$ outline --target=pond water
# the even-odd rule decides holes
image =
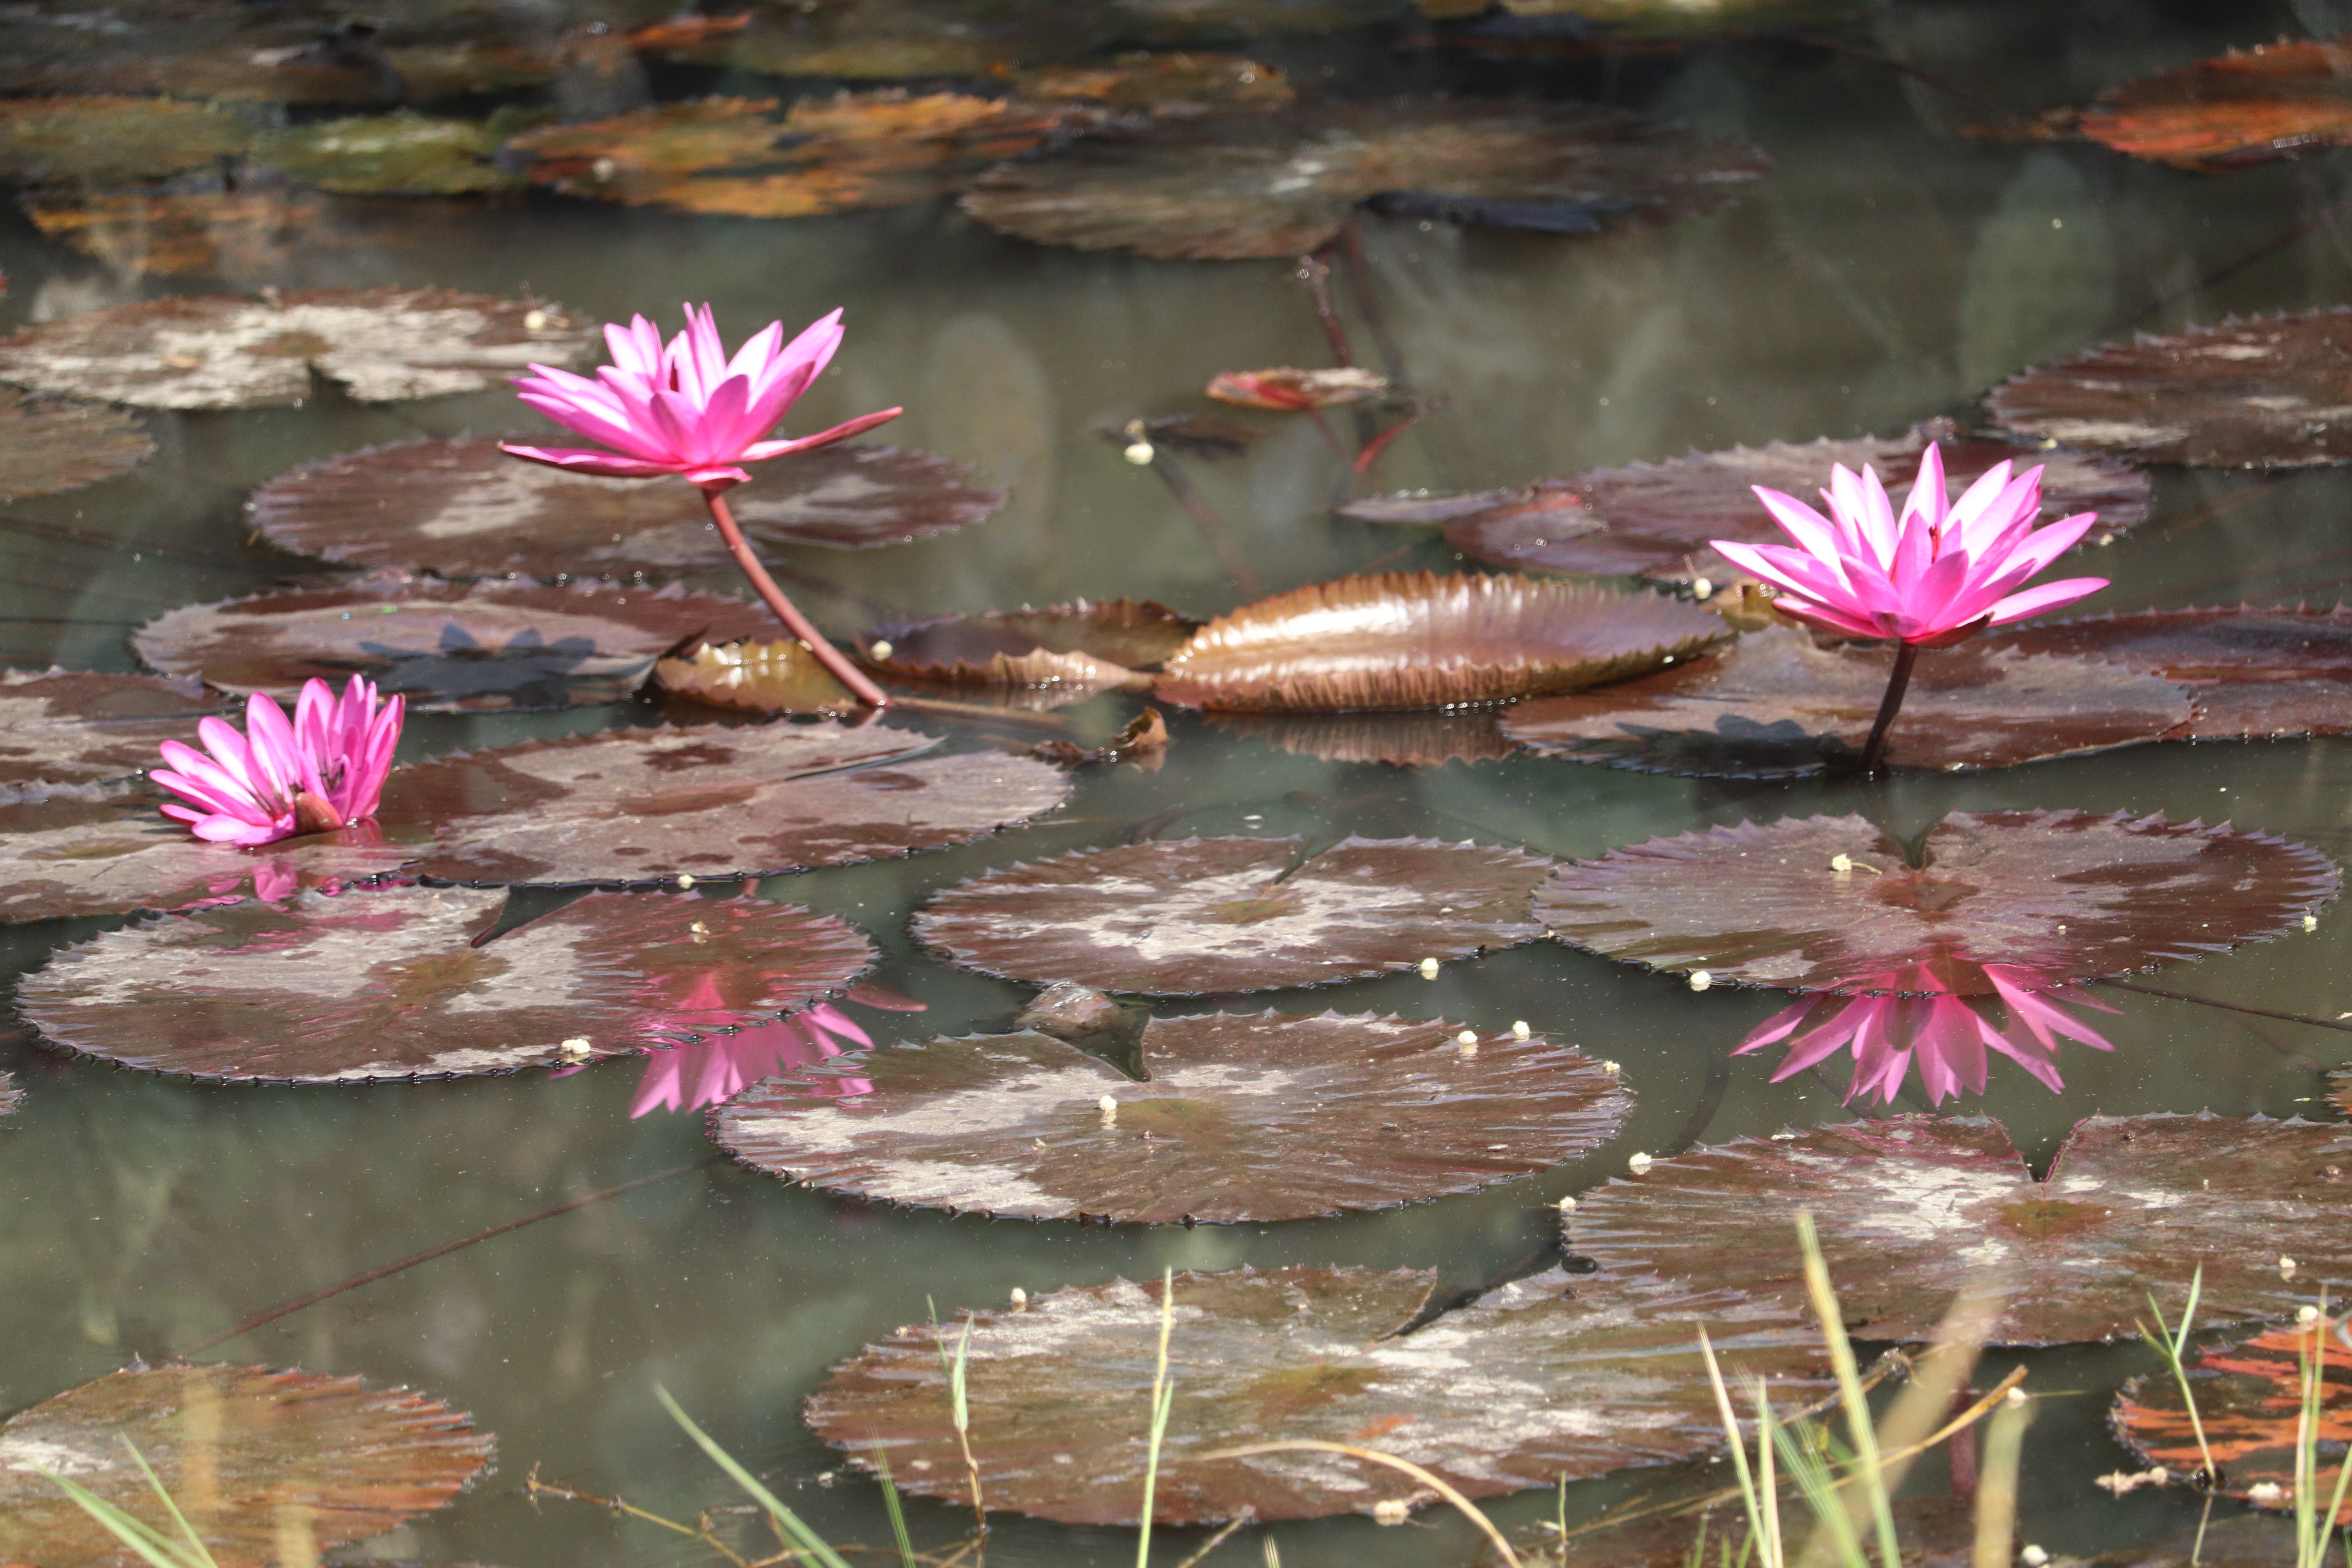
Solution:
[[[1843,1059],[1774,1085],[1772,1056],[1726,1053],[1786,1000],[1771,992],[1710,990],[1542,941],[1440,971],[1248,999],[1286,1011],[1394,1011],[1501,1030],[1520,1019],[1620,1063],[1637,1106],[1622,1134],[1586,1159],[1467,1196],[1330,1220],[1183,1229],[999,1222],[835,1199],[724,1163],[695,1114],[629,1115],[640,1067],[371,1088],[208,1088],[61,1058],[20,1029],[0,1050],[27,1100],[0,1137],[0,1406],[11,1411],[382,1263],[645,1174],[688,1171],[341,1295],[207,1353],[425,1388],[498,1436],[499,1469],[464,1499],[344,1556],[525,1567],[695,1561],[691,1547],[593,1508],[528,1500],[527,1471],[684,1516],[729,1495],[655,1403],[658,1382],[834,1541],[887,1542],[880,1494],[802,1424],[799,1407],[833,1364],[906,1322],[1067,1286],[1249,1265],[1432,1267],[1457,1291],[1546,1267],[1558,1245],[1557,1203],[1622,1172],[1629,1155],[1847,1118]],[[1752,141],[1772,167],[1724,211],[1585,237],[1367,216],[1366,270],[1400,369],[1443,404],[1382,458],[1377,488],[1472,489],[1738,444],[1893,432],[1938,414],[1975,421],[1979,395],[2011,372],[2138,331],[2352,300],[2352,188],[2342,153],[2189,174],[2079,143],[1969,139],[1963,127],[2072,103],[2147,71],[2346,23],[2325,5],[1900,3],[1834,26],[1663,49],[1437,49],[1409,23],[1247,39],[1307,93],[1380,100],[1444,92],[1608,102]],[[845,307],[848,342],[791,427],[903,403],[889,440],[966,460],[1011,498],[986,523],[898,549],[774,552],[805,609],[841,634],[899,616],[1129,595],[1207,617],[1244,601],[1176,500],[1100,433],[1139,416],[1206,411],[1199,391],[1221,370],[1330,362],[1294,262],[1159,261],[1030,245],[990,231],[942,199],[847,216],[770,221],[688,216],[535,195],[331,203],[318,227],[208,275],[161,277],[108,266],[0,218],[1,327],[180,291],[427,284],[556,300],[585,321],[710,300],[730,334]],[[885,954],[876,977],[929,1010],[857,1015],[884,1041],[1001,1029],[1034,992],[948,967],[908,936],[910,913],[935,890],[994,867],[1148,835],[1442,836],[1571,858],[1718,824],[1854,810],[1915,833],[1947,811],[2042,806],[2235,821],[2342,855],[2352,844],[2352,752],[2342,740],[2158,745],[1957,777],[1743,783],[1644,775],[1528,756],[1412,768],[1317,760],[1171,708],[1165,768],[1087,767],[1060,814],[964,847],[769,881],[761,891],[854,921]],[[127,632],[171,606],[247,592],[309,570],[248,535],[245,496],[294,464],[386,441],[527,427],[505,391],[371,406],[324,385],[298,408],[141,416],[161,450],[121,479],[11,506],[0,542],[0,657],[14,666],[132,670]],[[2105,993],[2112,1055],[2065,1047],[2058,1094],[2004,1060],[1951,1110],[1999,1117],[2038,1165],[2082,1116],[2190,1110],[2329,1118],[2325,1075],[2347,1055],[2336,1029],[2148,995]],[[2094,554],[2102,609],[2334,601],[2352,574],[2345,472],[2154,468],[2150,521]],[[1360,570],[1462,565],[1434,533],[1333,520],[1342,468],[1311,423],[1269,416],[1246,455],[1186,467],[1269,592]],[[2117,1549],[2193,1523],[2199,1503],[2179,1490],[2110,1500],[2090,1480],[2131,1463],[2105,1432],[2106,1393],[2156,1360],[2125,1346],[2025,1353],[2044,1406],[2030,1438],[2021,1533],[2053,1552]],[[2154,984],[2288,1015],[2339,1017],[2347,926],[2319,928],[2172,970]],[[1442,1511],[1395,1530],[1351,1517],[1275,1529],[1286,1564],[1461,1563],[1476,1542]],[[647,699],[564,712],[414,718],[402,758],[662,720]],[[988,1548],[1002,1567],[1129,1561],[1132,1533],[1004,1517]],[[13,977],[121,921],[43,921],[0,929],[0,967]],[[662,67],[644,85],[662,97],[774,88],[706,68]],[[1651,1485],[1638,1471],[1568,1489],[1578,1518]],[[1090,735],[1124,722],[1133,700],[1111,696],[1070,712]],[[918,1540],[951,1539],[963,1516],[912,1500]],[[1554,1499],[1531,1493],[1488,1505],[1507,1525],[1549,1517]],[[1176,1563],[1205,1537],[1172,1531],[1158,1556]],[[1211,1561],[1256,1561],[1251,1531]]]

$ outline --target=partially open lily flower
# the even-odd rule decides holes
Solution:
[[[159,747],[168,768],[151,771],[150,779],[189,803],[166,803],[163,814],[187,824],[198,838],[251,847],[299,834],[334,831],[374,815],[405,715],[401,696],[380,702],[373,684],[354,675],[339,700],[322,679],[309,680],[299,693],[292,722],[268,696],[257,692],[248,699],[246,731],[211,716],[198,723],[203,752],[174,740]]]

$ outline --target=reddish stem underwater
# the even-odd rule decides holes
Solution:
[[[713,520],[736,561],[763,602],[820,663],[866,705],[877,709],[889,707],[891,699],[804,617],[786,596],[751,548],[719,490],[707,489],[703,493]]]

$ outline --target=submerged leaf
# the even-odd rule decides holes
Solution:
[[[1066,691],[1071,701],[1108,689],[1148,689],[1152,680],[1143,671],[1156,668],[1181,647],[1202,624],[1154,602],[1122,599],[1097,603],[1081,599],[1069,604],[887,625],[867,634],[866,662],[900,679],[1014,689]]]
[[[159,179],[239,156],[251,146],[256,133],[234,115],[204,104],[156,97],[77,96],[0,99],[0,179],[13,185],[101,187]]]
[[[2338,39],[2282,39],[2153,74],[2102,92],[2087,110],[2057,112],[2044,121],[2051,131],[2080,136],[2127,154],[2187,169],[2221,170],[2290,155],[2305,149],[2352,143],[2352,41]]]
[[[2319,1494],[2313,1501],[2315,1516],[2325,1516],[2337,1468],[2352,1438],[2352,1355],[2333,1316],[2327,1321],[2271,1328],[2241,1343],[2202,1345],[2184,1360],[2196,1398],[2194,1420],[2170,1372],[2135,1377],[2117,1393],[2109,1418],[2115,1434],[2140,1462],[2180,1477],[2196,1477],[2210,1459],[2219,1471],[2216,1490],[2278,1510],[2295,1506],[2298,1447],[2311,1444]],[[2302,1431],[2304,1368],[2321,1361],[2316,1431]],[[2332,1523],[2352,1524],[2352,1496]]]
[[[455,195],[513,188],[521,182],[499,171],[491,161],[501,141],[500,132],[487,122],[422,115],[404,108],[387,114],[312,122],[273,132],[257,149],[258,160],[310,186],[341,194]]]
[[[1379,763],[1398,766],[1439,765],[1456,760],[1472,763],[1500,759],[1520,749],[1499,729],[1496,710],[1477,709],[1465,710],[1327,714],[1266,714],[1212,713],[1211,721],[1217,729],[1263,742],[1282,751],[1337,762]]]
[[[43,495],[89,485],[129,470],[154,454],[154,443],[138,421],[113,408],[29,395],[0,387],[0,500]]]
[[[160,763],[158,744],[167,739],[195,742],[199,718],[224,706],[198,679],[106,674],[52,669],[47,671],[0,670],[0,804],[40,798],[53,786],[85,784],[130,778]]]
[[[2237,606],[2127,613],[2032,623],[1990,634],[1990,645],[2098,660],[2163,676],[2187,687],[2197,710],[2185,734],[2191,739],[2228,739],[2352,732],[2352,607],[2260,606]]]
[[[655,665],[655,679],[663,689],[714,706],[761,713],[840,716],[856,711],[862,701],[823,665],[804,643],[791,639],[747,640],[699,647],[690,658],[664,658]]]
[[[337,236],[319,224],[326,206],[318,196],[266,186],[224,190],[37,193],[20,199],[20,205],[40,232],[99,260],[120,278],[194,275],[221,277],[267,275],[289,261],[297,245],[313,253]]]
[[[1013,89],[1033,100],[1080,99],[1118,110],[1144,111],[1158,116],[1192,115],[1213,110],[1272,110],[1290,105],[1297,96],[1277,68],[1237,55],[1181,52],[1121,56],[1112,63],[1050,66],[1008,73]]]

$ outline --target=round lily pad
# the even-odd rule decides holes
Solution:
[[[1119,1224],[1266,1222],[1382,1207],[1475,1190],[1583,1155],[1616,1134],[1633,1102],[1601,1064],[1551,1043],[1390,1016],[1265,1013],[1151,1019],[1140,1035],[1144,1082],[1134,1081],[1099,1058],[1044,1033],[957,1037],[841,1058],[768,1080],[712,1113],[712,1137],[748,1165],[829,1191],[915,1205],[1034,1219],[1097,1218]],[[845,1095],[844,1078],[866,1086]]]
[[[67,185],[110,186],[159,179],[240,156],[254,142],[255,132],[234,115],[204,104],[165,98],[97,95],[0,99],[0,180],[21,186]]]
[[[1202,624],[1154,602],[1127,600],[1091,602],[1081,599],[1069,604],[888,625],[866,634],[866,662],[900,679],[1014,689],[1067,690],[1071,700],[1108,689],[1146,689],[1152,684],[1149,673],[1181,648]]]
[[[110,1374],[32,1406],[0,1425],[0,1558],[51,1568],[115,1568],[131,1558],[119,1541],[40,1472],[61,1475],[177,1542],[181,1538],[131,1452],[133,1447],[206,1544],[225,1563],[277,1561],[292,1513],[320,1550],[368,1539],[445,1506],[490,1467],[494,1443],[463,1414],[403,1387],[369,1392],[360,1379],[239,1365],[138,1366]]]
[[[1211,714],[1211,721],[1217,729],[1255,739],[1286,752],[1337,762],[1379,763],[1398,766],[1437,765],[1457,760],[1470,763],[1496,760],[1511,754],[1519,748],[1500,731],[1496,710],[1328,714]]]
[[[310,395],[314,371],[364,402],[386,402],[476,391],[499,384],[533,363],[567,363],[586,347],[587,334],[550,308],[452,289],[310,289],[263,299],[227,295],[176,296],[102,309],[26,327],[0,342],[0,378],[43,390],[155,408],[235,408],[299,404]]]
[[[1730,635],[1721,618],[1660,595],[1522,577],[1400,573],[1346,578],[1277,594],[1213,621],[1167,660],[1155,692],[1166,700],[1192,707],[1245,711],[1322,711],[1454,707],[1566,691],[1643,674],[1718,644]]]
[[[1804,1299],[1794,1214],[1811,1210],[1851,1334],[1861,1340],[1926,1341],[1958,1293],[1978,1284],[2005,1294],[1990,1342],[2031,1345],[2133,1338],[2152,1290],[2172,1314],[2194,1268],[2203,1265],[2199,1325],[2287,1316],[2326,1279],[2340,1291],[2352,1266],[2352,1128],[2203,1115],[2088,1118],[2074,1129],[2042,1181],[2035,1181],[2000,1124],[1988,1120],[1907,1116],[1815,1129],[1791,1138],[1744,1139],[1664,1160],[1581,1197],[1567,1224],[1570,1249],[1598,1263],[1602,1281],[1676,1283],[1797,1304]]]
[[[659,656],[696,637],[723,642],[776,629],[773,616],[762,605],[723,595],[586,582],[551,587],[526,581],[464,584],[384,572],[342,584],[184,606],[142,626],[131,639],[142,659],[166,672],[199,674],[226,690],[291,697],[306,679],[364,675],[418,711],[467,711],[562,707],[626,700],[644,685]]]
[[[2185,734],[2190,739],[2225,739],[2352,732],[2352,609],[2340,605],[2325,609],[2297,605],[2219,607],[2129,613],[2032,623],[1990,635],[1990,646],[2100,660],[2162,676],[2187,688],[2197,709]]]
[[[2352,308],[2336,308],[2240,320],[2160,334],[2141,333],[2017,375],[1991,393],[1988,405],[2004,426],[2020,434],[2126,456],[2137,461],[2225,468],[2293,468],[2352,461],[2352,405],[2344,397],[2343,366],[2352,355]]]
[[[1409,216],[1566,233],[1592,233],[1632,216],[1656,218],[1717,209],[1764,171],[1766,159],[1755,148],[1610,110],[1582,105],[1457,101],[1383,102],[1212,114],[1087,137],[1061,152],[1002,165],[971,183],[961,205],[984,223],[1022,238],[1092,249],[1127,249],[1162,258],[1286,258],[1315,250],[1337,236],[1351,212],[1365,202]]]
[[[1705,970],[1714,982],[1804,990],[1884,989],[1864,978],[1924,968],[1933,981],[1897,988],[1983,994],[1991,987],[1975,970],[1988,962],[2029,965],[2057,984],[2147,970],[2294,931],[2337,890],[2341,870],[2316,849],[2255,831],[2119,814],[2021,810],[1949,814],[1924,835],[1916,868],[1900,847],[1861,816],[1793,817],[1660,838],[1560,868],[1537,896],[1534,913],[1564,942],[1666,971]]]
[[[655,665],[655,680],[662,689],[716,707],[769,714],[846,715],[858,710],[863,702],[820,661],[806,645],[793,638],[752,639],[698,647],[691,657],[664,658]]]
[[[1297,838],[1225,837],[1160,841],[1075,853],[987,874],[940,892],[915,916],[917,938],[979,973],[1045,984],[1069,979],[1109,992],[1172,994],[1242,992],[1338,983],[1508,947],[1544,933],[1528,914],[1528,900],[1551,862],[1519,849],[1423,839],[1372,840],[1351,837],[1307,858]]]
[[[54,493],[98,482],[131,469],[154,453],[154,442],[135,418],[100,405],[34,396],[0,388],[0,500]]]
[[[2127,154],[2187,169],[2222,170],[2352,142],[2352,46],[2340,39],[2282,39],[2152,74],[2103,92],[2087,110],[2055,111],[2042,122],[2051,133],[2073,133]]]
[[[223,701],[194,679],[78,672],[54,668],[46,672],[0,669],[0,804],[39,798],[55,787],[126,779],[160,763],[159,743],[167,738],[194,743],[200,717],[221,709]]]
[[[1787,777],[1857,765],[1895,655],[1885,646],[1821,648],[1803,632],[1775,626],[1675,668],[1594,691],[1539,699],[1514,706],[1500,720],[1504,735],[1542,754],[1644,772],[1751,778]],[[2167,738],[2186,731],[2193,717],[2189,696],[2161,677],[2084,658],[2027,656],[1971,643],[1923,654],[1886,747],[1890,766],[1951,771],[1996,767]]]
[[[684,1043],[711,1033],[764,1022],[844,987],[872,963],[872,947],[849,925],[792,905],[659,893],[595,892],[483,942],[505,905],[500,891],[410,888],[299,895],[282,904],[247,902],[151,920],[63,950],[17,985],[18,1007],[49,1043],[121,1066],[215,1081],[320,1084],[455,1077],[571,1065]]]
[[[1430,1501],[1419,1484],[1394,1471],[1332,1455],[1288,1452],[1206,1462],[1192,1456],[1259,1442],[1307,1439],[1371,1447],[1432,1469],[1469,1496],[1488,1496],[1679,1458],[1721,1447],[1725,1438],[1696,1337],[1705,1324],[1734,1378],[1763,1378],[1783,1409],[1809,1405],[1828,1389],[1817,1333],[1784,1305],[1674,1287],[1614,1290],[1557,1268],[1499,1288],[1414,1329],[1437,1280],[1430,1271],[1292,1268],[1174,1276],[1167,1377],[1175,1392],[1158,1464],[1153,1515],[1160,1524],[1196,1524],[1253,1512],[1261,1521],[1306,1518]],[[863,1464],[884,1453],[901,1489],[957,1500],[967,1489],[945,1363],[963,1354],[971,1451],[982,1458],[988,1507],[1080,1524],[1132,1523],[1141,1505],[1161,1307],[1160,1284],[1121,1281],[1038,1295],[1019,1310],[972,1311],[948,1324],[908,1327],[839,1366],[804,1407],[809,1425]]]
[[[513,458],[489,440],[415,441],[367,449],[294,468],[260,488],[249,505],[254,528],[280,548],[341,564],[415,568],[450,576],[662,574],[731,567],[733,563],[694,488],[671,479],[624,480],[585,476]],[[1003,491],[968,487],[969,470],[947,458],[893,448],[839,445],[752,466],[753,479],[730,492],[730,508],[751,540],[761,546],[814,544],[856,548],[904,542],[976,522],[1003,504]]]
[[[260,185],[230,189],[37,192],[19,198],[19,206],[43,234],[101,262],[121,277],[252,275],[287,265],[296,246],[314,253],[326,245],[352,243],[352,237],[320,223],[327,209],[321,197],[281,187]]]
[[[521,184],[491,163],[503,137],[498,127],[482,121],[427,116],[403,108],[387,114],[311,122],[274,132],[257,149],[258,159],[304,184],[342,194],[454,195],[508,189]]]
[[[2324,1513],[2347,1443],[2352,1443],[2352,1356],[2332,1315],[2330,1322],[2273,1327],[2240,1343],[2202,1345],[2184,1360],[2196,1400],[2194,1419],[2170,1372],[2134,1378],[2117,1394],[2109,1417],[2116,1435],[2144,1466],[2162,1467],[2177,1478],[2195,1477],[2205,1469],[2208,1453],[2219,1473],[2216,1489],[2231,1497],[2279,1510],[2294,1507],[2298,1448],[2306,1441],[2316,1442],[2318,1494],[2314,1512]],[[2323,1361],[2315,1433],[2301,1432],[2304,1368],[2313,1361]],[[2352,1498],[2336,1522],[2352,1522]]]

